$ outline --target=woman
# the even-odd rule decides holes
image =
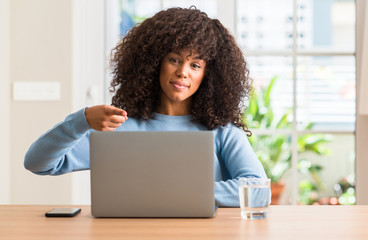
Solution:
[[[111,61],[113,77],[111,90],[114,94],[111,106],[103,105],[90,107],[69,115],[66,119],[44,134],[30,147],[25,157],[25,167],[36,174],[47,175],[57,175],[89,168],[89,136],[91,131],[189,131],[212,130],[215,137],[215,198],[217,206],[239,206],[237,177],[266,177],[265,172],[247,140],[247,136],[250,132],[242,121],[242,101],[248,96],[250,87],[245,60],[234,39],[218,20],[209,18],[205,13],[193,8],[187,9],[173,8],[158,13],[132,29],[114,50]]]

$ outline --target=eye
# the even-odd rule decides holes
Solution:
[[[193,68],[197,68],[197,69],[201,68],[201,65],[197,64],[198,63],[193,63],[192,66]]]
[[[169,62],[174,63],[180,63],[179,59],[172,57],[170,57],[169,60]]]

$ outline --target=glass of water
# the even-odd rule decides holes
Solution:
[[[238,182],[239,186],[239,196],[241,211],[241,215],[243,219],[262,219],[267,217],[269,204],[270,204],[271,191],[270,186],[270,179],[264,178],[239,178]]]

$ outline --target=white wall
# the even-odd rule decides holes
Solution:
[[[10,16],[9,12],[10,8],[10,0],[0,0],[0,111],[0,124],[1,128],[0,141],[0,151],[1,155],[0,160],[0,204],[5,204],[10,202],[10,131],[9,127],[10,123],[10,57]]]
[[[71,60],[72,56],[71,51],[71,0],[11,0],[9,5],[10,27],[10,82],[59,82],[61,86],[61,101],[14,101],[8,97],[10,122],[10,159],[10,203],[21,204],[44,204],[49,203],[62,204],[71,202],[71,176],[67,175],[58,177],[38,176],[26,171],[23,166],[24,155],[32,142],[45,131],[63,119],[72,110],[71,81],[72,67]]]
[[[23,168],[24,156],[30,145],[43,133],[62,120],[69,114],[79,108],[103,103],[103,90],[105,65],[104,46],[104,0],[0,0],[0,124],[1,128],[0,141],[0,204],[72,204],[89,203],[89,171],[57,176],[42,176],[34,175]],[[56,82],[60,84],[60,101],[14,101],[11,94],[13,82]]]

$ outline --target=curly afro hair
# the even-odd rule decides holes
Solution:
[[[243,129],[248,135],[252,135],[243,121],[243,111],[244,101],[249,97],[250,87],[249,73],[245,59],[233,36],[229,32],[218,20],[209,18],[207,14],[192,7],[188,9],[172,8],[161,11],[132,28],[113,50],[111,60],[112,73],[111,92],[115,94],[112,99],[112,105],[126,110],[131,117],[145,119],[154,118],[154,113],[160,104],[160,98],[161,90],[159,80],[160,65],[162,60],[168,53],[186,50],[193,52],[206,62],[205,75],[199,88],[191,100],[191,113],[194,121],[205,125],[211,130],[231,123]]]

